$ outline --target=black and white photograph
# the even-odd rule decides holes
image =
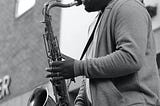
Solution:
[[[160,0],[0,0],[0,68],[0,106],[160,106]]]

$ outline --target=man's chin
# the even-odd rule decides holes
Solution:
[[[84,9],[88,12],[92,12],[92,10],[87,8]]]
[[[85,9],[87,12],[91,12],[98,11],[96,9],[88,7],[85,7]]]

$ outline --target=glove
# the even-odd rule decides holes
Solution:
[[[48,73],[49,71],[49,74],[45,77],[50,78],[54,78],[52,77],[65,79],[74,78],[74,61],[76,61],[72,58],[62,54],[62,58],[65,60],[59,61],[54,61],[50,64],[53,66],[45,69]]]

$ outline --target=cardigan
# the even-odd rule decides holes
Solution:
[[[74,68],[75,76],[83,75],[90,79],[90,87],[92,103],[93,106],[127,106],[131,105],[142,104],[146,106],[149,105],[159,105],[160,91],[160,79],[158,75],[158,70],[156,60],[156,56],[155,43],[152,30],[151,20],[149,15],[143,4],[137,0],[113,0],[105,9],[102,15],[102,18],[99,25],[98,35],[95,53],[95,58],[83,60],[84,61],[75,61]],[[82,97],[78,96],[77,97],[76,101]]]

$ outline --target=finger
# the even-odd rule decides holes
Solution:
[[[54,67],[52,68],[46,68],[45,71],[55,73],[59,72],[61,69],[58,67]]]
[[[57,72],[59,73],[53,73],[46,75],[46,78],[58,77],[62,77],[61,73]]]
[[[48,67],[44,69],[46,70],[45,71],[51,72],[52,70],[52,68]]]
[[[51,79],[49,80],[53,82],[65,79],[61,76],[62,77],[54,77]]]
[[[55,67],[59,66],[63,64],[63,61],[52,61],[50,64],[54,67]]]
[[[66,55],[62,54],[62,58],[66,60],[70,60],[72,58]]]

